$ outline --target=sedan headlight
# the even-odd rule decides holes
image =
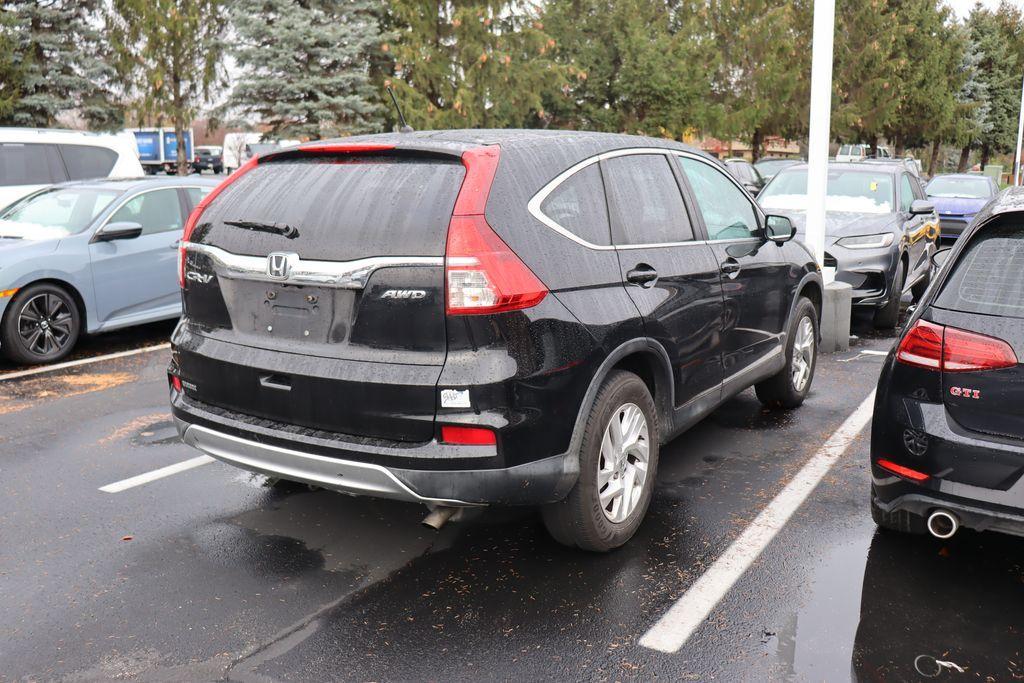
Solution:
[[[836,244],[850,249],[873,249],[887,247],[893,244],[894,236],[890,233],[870,235],[845,237],[837,240]]]

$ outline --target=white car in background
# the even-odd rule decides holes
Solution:
[[[125,178],[140,177],[144,174],[133,139],[122,135],[93,133],[68,130],[0,127],[0,209],[48,185],[69,181],[108,177]]]
[[[891,158],[891,153],[887,147],[880,145],[877,148],[877,153],[872,157],[870,144],[842,144],[835,157],[835,161],[840,162],[860,162],[870,158],[881,159],[887,159]]]

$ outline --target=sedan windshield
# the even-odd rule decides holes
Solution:
[[[891,175],[869,171],[837,169],[829,168],[828,175],[826,211],[883,214],[892,212],[895,205],[893,179]],[[807,210],[807,173],[806,169],[780,171],[757,198],[764,209],[790,210]]]
[[[0,212],[0,237],[14,237],[33,240],[56,239],[81,232],[87,228],[92,222],[121,192],[116,190],[74,187],[70,188],[55,188],[31,195]]]
[[[967,198],[988,198],[992,196],[992,186],[986,177],[940,177],[935,178],[927,185],[926,192],[930,197]]]

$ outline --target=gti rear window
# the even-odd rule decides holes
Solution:
[[[994,225],[978,233],[952,266],[953,270],[935,302],[938,307],[965,312],[1012,317],[1024,317],[1024,225]]]
[[[227,187],[205,211],[193,239],[239,254],[262,256],[274,252],[293,252],[306,259],[344,261],[382,255],[443,256],[449,222],[465,171],[459,160],[389,155],[385,156],[305,156],[261,163]]]

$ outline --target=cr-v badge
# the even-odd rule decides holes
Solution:
[[[379,297],[382,299],[422,299],[426,297],[426,291],[414,289],[388,289]]]
[[[211,274],[205,274],[194,271],[188,271],[185,275],[185,279],[192,281],[205,284],[210,282],[214,276]]]

